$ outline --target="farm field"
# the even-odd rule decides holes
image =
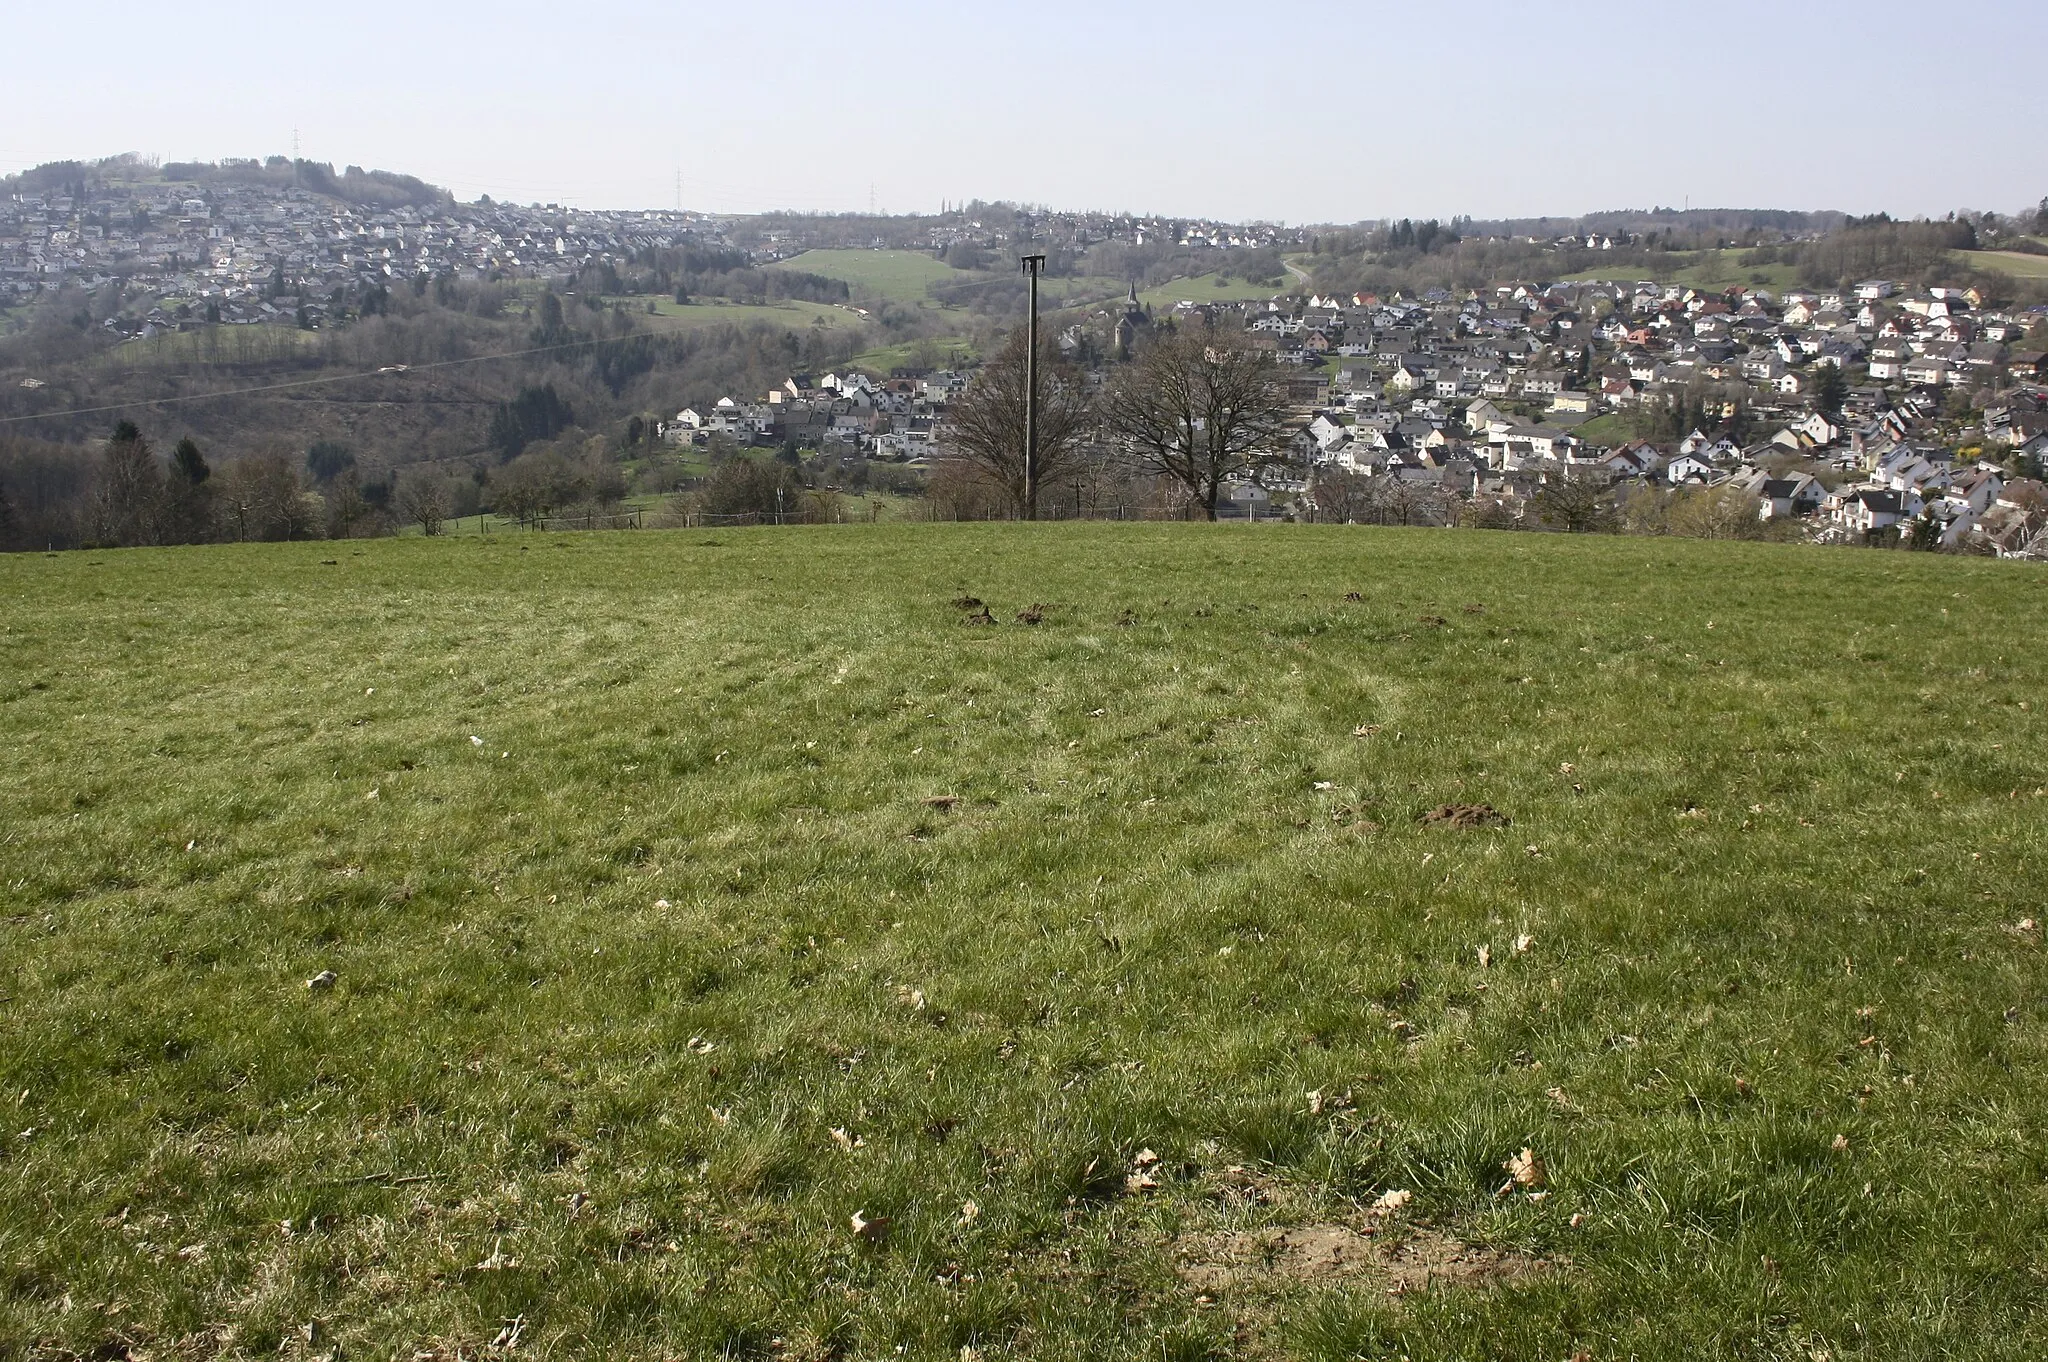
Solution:
[[[2048,998],[2041,988],[2048,576],[2031,564],[1789,546],[1332,526],[888,525],[806,529],[498,535],[0,557],[0,1357],[801,1358],[2036,1358],[2048,1347]]]

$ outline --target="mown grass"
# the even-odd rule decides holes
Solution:
[[[0,578],[0,1356],[709,1357],[1351,1358],[2036,1357],[2048,1342],[2048,1147],[2038,919],[2047,579],[2031,565],[1782,546],[1291,527],[937,525],[410,540],[8,557]],[[1201,1298],[1172,1271],[1177,1248],[1216,1228],[1344,1220],[1389,1188],[1440,1233],[1549,1259],[1552,1269],[1496,1288],[1254,1283]],[[1526,1143],[1548,1160],[1548,1199],[1496,1195],[1503,1162]],[[1416,821],[1443,801],[1491,802],[1511,827],[1450,833]],[[1127,1191],[1124,1173],[1143,1148],[1158,1152],[1158,1189]],[[991,601],[1000,626],[963,627],[962,593]]]

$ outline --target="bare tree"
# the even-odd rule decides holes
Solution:
[[[357,528],[370,517],[372,509],[362,494],[359,476],[351,467],[333,480],[325,494],[325,508],[327,516],[327,534],[329,538],[344,539],[353,537]]]
[[[307,497],[293,459],[278,451],[250,455],[228,465],[219,476],[221,504],[239,539],[284,540],[311,538],[318,526],[313,503]]]
[[[965,458],[954,455],[942,447],[932,462],[924,490],[928,512],[932,519],[977,520],[992,518],[1006,505],[1013,505],[1007,494]]]
[[[400,512],[406,519],[418,523],[424,535],[431,537],[439,534],[448,514],[448,489],[445,479],[430,469],[410,468],[400,475],[397,498]]]
[[[1674,493],[1668,505],[1667,524],[1670,533],[1678,536],[1713,539],[1759,539],[1765,537],[1768,526],[1762,514],[1764,502],[1752,493],[1725,484],[1711,489],[1688,489]]]
[[[1479,493],[1464,503],[1457,524],[1469,528],[1500,530],[1512,530],[1525,528],[1523,506],[1520,500],[1507,495]]]
[[[1048,485],[1070,481],[1087,453],[1094,420],[1092,396],[1080,374],[1062,360],[1056,344],[1048,339],[1041,343],[1038,369],[1039,406],[1035,487],[1026,488],[1026,420],[1029,392],[1027,331],[1018,327],[999,353],[949,407],[939,442],[967,474],[998,488],[1016,513],[1035,520],[1038,508],[1031,493]]]
[[[1319,523],[1360,523],[1374,518],[1378,507],[1377,479],[1362,473],[1339,469],[1325,469],[1317,473],[1309,489],[1308,501],[1311,508],[1311,519]]]
[[[1226,481],[1257,473],[1285,456],[1289,408],[1274,356],[1245,346],[1241,339],[1193,325],[1154,341],[1136,361],[1116,374],[1102,403],[1103,424],[1110,437],[1140,469],[1174,479],[1212,521]]]
[[[498,514],[537,528],[550,513],[581,499],[590,487],[584,471],[550,446],[528,451],[497,471],[491,479],[492,509]]]
[[[1429,524],[1431,508],[1431,489],[1391,473],[1381,480],[1386,484],[1381,501],[1384,518],[1383,522],[1406,526],[1420,522]]]
[[[1621,506],[1621,521],[1624,532],[1633,535],[1662,535],[1670,532],[1668,499],[1664,493],[1648,483],[1639,483],[1630,491]]]
[[[165,496],[163,475],[153,451],[133,423],[120,421],[106,445],[90,508],[91,537],[104,544],[128,546],[162,543]]]
[[[1611,479],[1603,473],[1587,469],[1565,467],[1548,473],[1532,499],[1538,513],[1545,522],[1571,533],[1597,532],[1613,528],[1614,512],[1610,502]]]

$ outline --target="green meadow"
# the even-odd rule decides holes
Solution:
[[[2038,1358],[2048,1346],[2048,1010],[2041,956],[2048,578],[2033,564],[1791,546],[1334,526],[892,525],[530,535],[69,553],[0,558],[0,1358],[1240,1358]]]
[[[2031,280],[2048,279],[2048,255],[2039,255],[2015,251],[1969,251],[1955,253],[1959,262],[1998,271],[2017,278]]]
[[[788,299],[762,304],[735,303],[724,299],[694,299],[686,304],[676,304],[671,297],[625,299],[629,308],[643,311],[651,304],[653,310],[649,315],[661,329],[686,330],[709,326],[760,323],[796,328],[814,326],[852,328],[860,320],[846,307]]]
[[[777,267],[801,271],[848,283],[856,302],[866,299],[883,299],[913,306],[925,300],[930,284],[957,281],[977,276],[956,270],[927,252],[907,250],[822,249],[807,251],[780,263]]]
[[[1218,274],[1210,274],[1176,281],[1139,292],[1140,301],[1158,311],[1170,310],[1181,301],[1213,303],[1264,302],[1287,294],[1299,286],[1299,281],[1289,278],[1285,287],[1276,287]]]

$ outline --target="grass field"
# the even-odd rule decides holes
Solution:
[[[1625,412],[1609,412],[1591,418],[1575,429],[1577,436],[1589,446],[1618,445],[1635,438],[1636,427]]]
[[[289,362],[300,356],[317,355],[325,348],[327,339],[321,332],[302,330],[288,322],[214,326],[192,331],[166,333],[113,346],[94,355],[90,365],[101,372],[180,366],[211,362],[227,366],[260,363]]]
[[[2048,257],[2013,251],[1971,251],[1958,253],[1957,258],[1964,263],[2025,279],[2048,279]]]
[[[882,298],[913,306],[927,299],[927,287],[934,282],[953,282],[972,277],[923,252],[903,250],[826,249],[809,251],[780,263],[777,267],[802,271],[846,282],[856,298]]]
[[[1213,274],[1180,280],[1148,290],[1139,290],[1140,301],[1160,311],[1168,310],[1183,300],[1210,302],[1265,301],[1288,293],[1299,285],[1291,277],[1283,287],[1251,283],[1241,278],[1234,278],[1228,283],[1222,282],[1222,276]]]
[[[895,369],[906,367],[947,367],[971,361],[978,356],[978,348],[970,339],[962,337],[941,337],[926,341],[913,341],[878,347],[857,354],[847,361],[847,367],[862,369],[885,377]]]
[[[761,305],[733,303],[720,299],[706,299],[678,305],[669,297],[646,298],[637,297],[625,299],[629,309],[644,314],[647,303],[654,303],[653,324],[666,329],[678,330],[725,324],[740,325],[753,322],[764,322],[787,327],[804,328],[817,324],[842,327],[856,326],[859,319],[842,307],[799,300],[787,300]]]
[[[2027,564],[1795,547],[1335,527],[934,526],[394,540],[14,556],[0,568],[0,1251],[0,1357],[795,1358],[2037,1358],[2048,1345],[2048,1001],[2041,988],[2042,850],[2048,577]],[[1423,812],[1489,803],[1508,827],[1428,827]],[[987,599],[1000,624],[963,628],[962,593]]]

